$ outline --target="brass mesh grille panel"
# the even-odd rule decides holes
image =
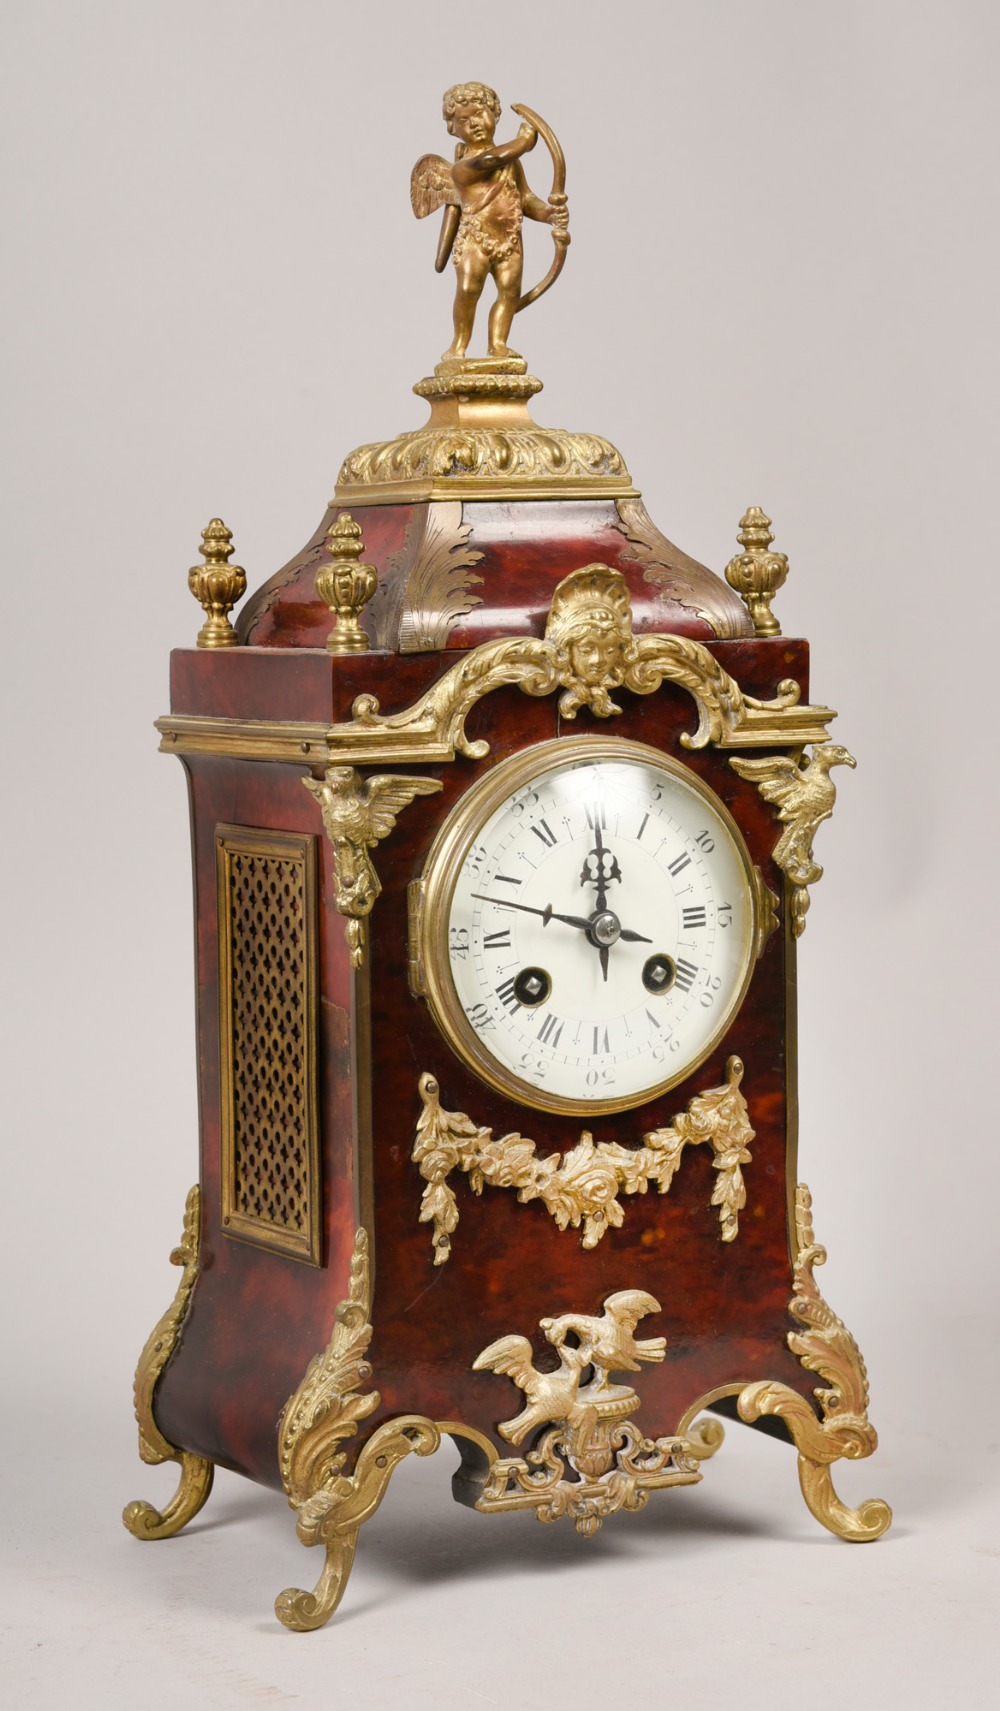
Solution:
[[[320,1264],[320,1192],[316,1084],[316,961],[315,840],[310,837],[221,826],[217,830],[219,910],[223,1173],[223,1221],[226,1234]]]

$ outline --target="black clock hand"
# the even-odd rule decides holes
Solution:
[[[554,912],[551,905],[541,909],[516,903],[505,898],[500,899],[482,894],[472,894],[474,899],[495,903],[503,907],[530,913],[542,917],[544,926],[553,919],[587,932],[591,924],[589,919]]]
[[[545,925],[553,919],[589,933],[598,912],[589,919],[555,912],[549,904],[543,909],[520,904],[505,898],[501,899],[483,894],[471,894],[474,900],[488,901],[507,909],[513,909],[534,914],[541,917]],[[620,928],[615,938],[629,942],[653,943],[648,937],[632,930]],[[606,951],[609,947],[601,947]]]
[[[599,806],[595,810],[595,825],[598,881],[597,885],[596,910],[598,914],[606,911],[606,887],[607,883],[604,876],[604,850],[600,824],[601,814]],[[605,981],[607,977],[607,949],[602,947],[601,963]]]

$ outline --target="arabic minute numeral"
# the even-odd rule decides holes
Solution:
[[[515,795],[510,804],[510,811],[513,817],[517,818],[521,816],[525,810],[537,804],[539,800],[538,792],[532,786],[528,786]]]
[[[474,845],[470,850],[463,865],[463,871],[473,878],[479,879],[483,865],[488,857],[488,853],[484,845]]]
[[[608,1085],[613,1085],[616,1079],[616,1070],[614,1066],[605,1066],[600,1069],[593,1068],[588,1071],[586,1077],[586,1083],[590,1088],[602,1083]]]
[[[449,932],[449,949],[452,960],[466,958],[470,949],[468,929],[452,927]]]
[[[477,1031],[494,1027],[494,1021],[485,1003],[479,1003],[472,1006],[466,1006],[466,1013],[473,1028]]]
[[[717,913],[717,917],[718,923],[721,928],[727,928],[731,926],[732,922],[732,904],[728,902],[718,904]]]
[[[702,830],[696,837],[695,841],[705,854],[709,854],[713,852],[715,847],[715,841],[707,830]]]
[[[700,1002],[703,1008],[709,1008],[714,1004],[716,995],[722,983],[719,977],[706,976],[706,990],[700,994]]]

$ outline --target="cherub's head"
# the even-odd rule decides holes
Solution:
[[[597,685],[617,677],[622,653],[622,640],[616,616],[607,608],[592,605],[581,623],[577,634],[569,633],[567,637],[568,652],[573,672],[586,685]]]
[[[450,133],[464,143],[479,147],[492,142],[501,111],[499,99],[490,87],[478,82],[468,82],[453,86],[445,94],[443,101],[443,115]]]
[[[572,573],[558,585],[553,598],[546,634],[574,676],[587,686],[621,683],[625,656],[631,642],[631,614],[627,588],[621,572],[603,564],[592,564]]]

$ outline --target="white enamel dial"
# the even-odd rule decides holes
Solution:
[[[550,1110],[595,1112],[632,1107],[680,1080],[711,1051],[746,992],[755,933],[752,870],[741,836],[724,806],[691,772],[651,748],[619,738],[570,738],[537,746],[494,770],[446,823],[428,866],[425,904],[432,937],[424,943],[430,1005],[451,1042],[485,1079],[529,1103]]]

